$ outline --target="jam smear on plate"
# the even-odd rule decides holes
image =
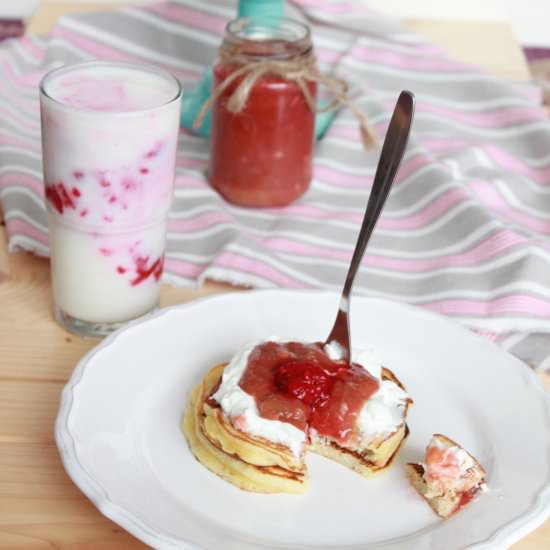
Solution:
[[[334,361],[324,352],[322,343],[307,344],[296,342],[266,342],[253,349],[249,356],[247,367],[240,381],[240,385],[243,390],[254,397],[260,414],[263,418],[287,422],[304,431],[312,428],[320,435],[330,437],[343,442],[351,437],[357,416],[365,403],[379,388],[378,380],[370,375],[362,366],[344,361]]]

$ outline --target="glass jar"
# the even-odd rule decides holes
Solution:
[[[315,115],[297,81],[268,71],[254,81],[242,110],[233,114],[226,104],[247,74],[241,75],[228,85],[213,103],[212,130],[209,175],[210,183],[227,200],[236,204],[252,207],[284,206],[298,198],[308,189],[311,177],[314,137]],[[309,27],[289,19],[265,18],[236,19],[228,24],[220,52],[220,59],[214,67],[214,87],[218,86],[227,78],[245,65],[253,66],[264,61],[284,62],[289,61],[305,61],[313,56]],[[318,85],[308,79],[305,84],[314,103]]]

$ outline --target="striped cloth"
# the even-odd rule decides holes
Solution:
[[[366,255],[354,291],[415,304],[451,316],[495,340],[535,366],[550,367],[550,291],[550,127],[536,89],[503,81],[448,58],[439,48],[369,10],[362,3],[343,0],[295,0],[288,8],[290,16],[310,22],[321,69],[349,80],[355,101],[367,114],[378,136],[383,137],[397,93],[406,87],[418,95],[413,134],[395,186]],[[379,151],[362,151],[356,120],[343,109],[316,150],[312,188],[303,198],[287,208],[245,209],[228,205],[209,187],[205,173],[208,155],[208,141],[182,132],[179,146],[175,199],[170,217],[165,278],[174,285],[198,285],[207,278],[257,287],[340,288],[361,222]],[[234,1],[182,0],[120,11],[63,17],[47,39],[30,36],[12,40],[0,46],[1,81],[0,86],[0,190],[11,250],[22,249],[47,256],[48,245],[41,173],[37,84],[44,72],[60,64],[95,58],[153,63],[173,72],[187,89],[196,83],[215,57],[225,23],[235,14]]]

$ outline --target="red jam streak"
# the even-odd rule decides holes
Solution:
[[[134,279],[131,280],[131,285],[136,286],[153,276],[156,282],[160,281],[163,271],[163,266],[164,262],[163,257],[160,257],[155,260],[149,265],[149,257],[137,257],[135,260],[135,271],[136,275]],[[120,274],[120,267],[116,269]]]
[[[137,188],[137,183],[133,180],[130,178],[125,178],[122,183],[122,187],[126,190],[132,190]]]
[[[132,269],[121,265],[116,265],[116,272],[121,275],[123,275],[128,272],[134,272],[135,276],[130,281],[131,286],[136,286],[153,277],[156,282],[159,282],[162,276],[164,264],[164,260],[161,256],[150,263],[148,256],[144,257],[136,256],[134,259],[134,265]]]
[[[147,152],[144,156],[144,158],[149,159],[155,158],[159,153],[162,148],[163,144],[162,142],[157,142],[152,149]]]
[[[480,485],[473,487],[467,491],[463,492],[454,510],[453,509],[453,514],[457,513],[461,509],[475,499],[480,491]]]
[[[80,197],[80,192],[75,188],[72,189],[72,195],[68,191],[63,182],[58,182],[58,183],[46,185],[45,192],[46,198],[58,213],[63,214],[65,208],[76,209],[76,198]],[[78,194],[75,193],[76,190]]]
[[[241,205],[258,207],[287,205],[305,192],[310,184],[313,147],[314,115],[307,104],[302,91],[296,83],[274,75],[264,75],[258,79],[252,88],[243,110],[235,115],[226,108],[227,101],[242,79],[238,79],[226,88],[214,105],[212,113],[213,119],[209,174],[210,183],[227,200]],[[214,68],[215,85],[221,83],[234,71],[236,67],[218,63]],[[307,84],[313,98],[316,94],[316,84],[311,82]]]
[[[342,442],[346,441],[353,435],[357,417],[364,404],[379,387],[378,381],[373,377],[360,365],[331,360],[324,351],[321,343],[305,344],[294,342],[284,343],[266,342],[253,349],[249,356],[247,367],[240,381],[240,385],[243,390],[254,397],[260,414],[263,418],[287,422],[304,431],[311,427],[323,436],[328,436]]]

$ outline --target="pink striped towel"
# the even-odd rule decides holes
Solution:
[[[550,332],[550,126],[535,89],[507,82],[450,59],[439,48],[366,9],[362,3],[339,0],[293,0],[288,15],[310,22],[321,69],[349,80],[356,103],[367,113],[376,132],[383,137],[395,98],[403,87],[415,91],[418,100],[413,135],[396,185],[364,261],[355,290],[415,304],[451,316],[494,337],[532,363],[550,367],[546,337],[535,333]],[[208,157],[208,141],[182,132],[179,148],[175,200],[169,223],[166,281],[180,285],[197,285],[207,278],[258,287],[339,288],[342,283],[365,206],[378,152],[363,152],[354,118],[343,109],[316,150],[312,188],[303,198],[285,209],[241,209],[225,203],[209,186],[204,172]],[[42,75],[55,65],[93,58],[128,60],[155,64],[169,69],[190,87],[213,61],[226,21],[234,16],[234,6],[224,1],[184,1],[62,18],[48,38],[25,36],[0,45],[0,64],[4,75],[0,83],[0,195],[9,234],[10,250],[23,249],[47,256],[48,246],[41,174],[37,84]]]

